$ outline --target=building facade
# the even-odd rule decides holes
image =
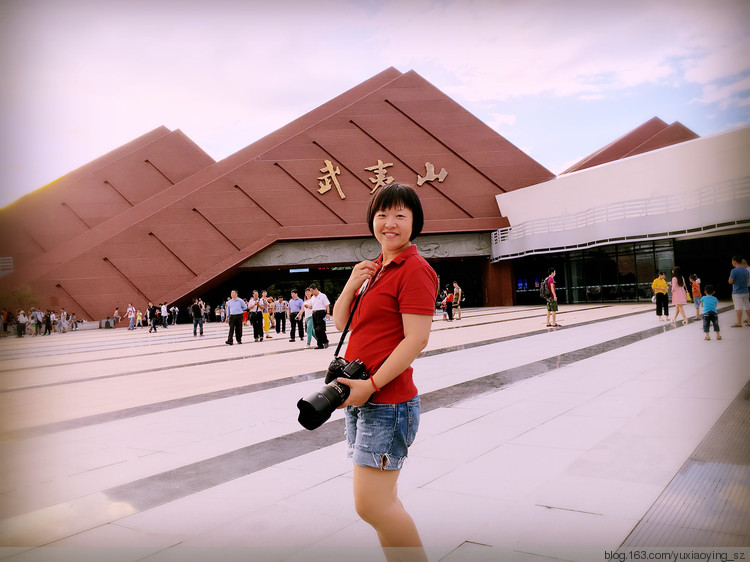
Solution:
[[[388,69],[234,154],[216,163],[180,131],[158,128],[0,210],[0,292],[26,287],[41,307],[75,311],[78,317],[96,321],[131,302],[142,308],[148,301],[174,303],[183,309],[196,296],[216,306],[235,288],[243,296],[266,287],[283,296],[316,280],[334,299],[355,263],[377,256],[378,248],[365,223],[366,207],[377,188],[395,181],[413,185],[420,196],[427,220],[416,245],[438,273],[443,288],[455,280],[464,288],[469,306],[539,304],[538,285],[549,266],[556,267],[562,302],[636,301],[650,298],[650,284],[656,271],[678,265],[720,286],[732,253],[742,253],[748,244],[748,161],[750,128],[702,138],[678,123],[668,125],[656,117],[581,161],[557,177],[415,73]]]
[[[649,300],[652,294],[650,286],[659,269],[669,274],[674,266],[680,266],[686,277],[694,273],[706,284],[714,284],[720,298],[728,298],[731,291],[727,281],[733,255],[747,255],[750,245],[750,127],[706,137],[689,139],[657,149],[628,155],[590,167],[574,167],[573,171],[519,192],[497,195],[498,207],[512,225],[499,229],[493,236],[493,262],[510,261],[516,278],[515,301],[519,303],[539,302],[537,286],[551,266],[558,271],[556,278],[562,302],[600,302]]]
[[[332,296],[352,265],[374,251],[365,219],[367,205],[377,187],[396,181],[414,185],[423,203],[426,220],[418,245],[446,284],[456,280],[465,285],[472,304],[513,304],[509,265],[491,263],[491,233],[510,224],[496,206],[495,196],[550,180],[555,176],[418,75],[390,68],[220,162],[211,162],[191,143],[157,153],[154,136],[184,137],[180,132],[158,131],[23,198],[0,211],[0,223],[19,221],[29,208],[43,218],[33,237],[40,242],[55,235],[47,229],[56,212],[83,219],[54,245],[42,243],[30,252],[31,240],[11,234],[12,242],[0,241],[0,257],[13,258],[12,270],[0,279],[0,290],[29,286],[41,306],[76,311],[79,318],[100,319],[110,315],[115,306],[151,301],[184,304],[197,295],[219,303],[234,286],[245,296],[253,289],[274,285],[283,290],[318,280]],[[99,205],[90,203],[103,194],[115,201],[96,221],[88,217]],[[151,196],[133,195],[145,178],[155,173],[161,181],[143,191]]]

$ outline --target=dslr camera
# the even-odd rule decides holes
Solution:
[[[355,380],[367,380],[371,376],[366,372],[364,364],[360,360],[348,361],[342,357],[337,356],[329,365],[325,379],[325,385],[318,391],[298,401],[297,406],[300,412],[298,418],[299,423],[308,430],[313,430],[319,427],[329,419],[332,414],[348,397],[350,393],[350,387],[337,382],[336,378],[345,378]]]

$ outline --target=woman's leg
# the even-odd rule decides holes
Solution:
[[[307,329],[307,345],[311,345],[311,339],[314,338],[317,342],[317,338],[315,334],[314,326],[312,316],[311,316],[306,319]]]
[[[677,311],[675,314],[675,320],[676,320],[678,316],[678,312],[683,318],[683,321],[686,325],[687,321],[687,317],[684,309],[684,305],[676,305]]]
[[[354,465],[353,480],[355,507],[361,518],[375,529],[387,560],[427,560],[417,528],[412,519],[397,496],[397,480],[401,471],[390,471]]]

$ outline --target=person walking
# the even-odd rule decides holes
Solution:
[[[44,328],[42,335],[51,335],[52,329],[52,319],[51,321],[52,312],[48,309],[43,318]]]
[[[291,297],[288,304],[289,317],[291,326],[290,329],[290,342],[295,342],[295,328],[301,341],[304,337],[302,319],[298,317],[304,306],[304,302],[299,298],[296,290],[291,290]]]
[[[276,333],[286,333],[286,316],[289,308],[287,302],[283,298],[283,296],[278,296],[276,301],[274,301],[274,316]]]
[[[32,307],[31,312],[31,317],[33,321],[33,335],[37,336],[41,335],[42,331],[43,321],[43,314],[41,310],[37,310],[36,308]]]
[[[317,342],[317,349],[324,349],[328,347],[329,343],[326,332],[326,321],[330,316],[330,302],[325,294],[321,292],[317,284],[314,283],[309,286],[312,296],[312,311],[313,325]]]
[[[313,313],[312,309],[313,303],[313,296],[311,291],[308,287],[305,291],[305,300],[303,303],[303,311],[298,315],[298,319],[302,313],[304,319],[307,336],[306,349],[312,349],[311,342],[314,337],[317,345],[317,338],[315,334],[313,319]]]
[[[716,340],[721,340],[720,330],[718,320],[718,300],[713,296],[715,291],[712,285],[706,285],[705,290],[705,295],[702,299],[704,308],[703,315],[703,330],[705,335],[704,340],[711,340],[709,332],[710,328],[710,324],[713,324]]]
[[[260,305],[262,313],[263,323],[263,334],[266,340],[273,338],[269,333],[272,326],[271,323],[271,316],[272,302],[274,301],[269,302],[269,298],[266,290],[261,290],[261,301]]]
[[[169,315],[167,306],[166,302],[165,302],[161,304],[161,310],[160,308],[161,316],[161,320],[163,328],[167,329],[168,327],[168,315]]]
[[[129,321],[129,325],[128,330],[135,330],[135,325],[136,311],[132,303],[129,303],[126,312],[127,317]]]
[[[447,317],[447,321],[453,321],[453,303],[454,295],[450,285],[446,285],[444,292],[445,298],[441,304],[445,306]]]
[[[252,295],[248,302],[248,306],[250,322],[253,329],[254,342],[263,342],[263,317],[261,300],[257,290],[253,290]]]
[[[742,318],[742,312],[745,310],[746,322],[750,327],[750,290],[748,287],[750,275],[748,268],[743,266],[743,258],[739,256],[734,256],[731,261],[733,268],[730,273],[729,282],[732,286],[732,298],[737,320],[731,327],[742,327],[743,323]]]
[[[231,297],[227,302],[227,309],[229,328],[228,338],[225,343],[228,345],[233,345],[233,338],[236,338],[237,344],[242,344],[242,322],[243,312],[247,310],[247,306],[244,300],[238,298],[238,294],[236,290],[231,290]]]
[[[190,308],[190,312],[192,316],[193,320],[193,333],[194,337],[197,337],[198,327],[200,327],[200,337],[204,336],[203,330],[204,318],[204,312],[203,307],[200,302],[198,298],[194,298],[193,303]]]
[[[147,311],[149,321],[150,325],[149,329],[149,333],[156,333],[157,331],[158,319],[160,308],[155,305],[149,300]]]
[[[696,274],[692,274],[689,278],[691,285],[691,292],[693,301],[695,306],[696,320],[700,318],[701,294],[700,280]]]
[[[548,277],[542,282],[547,284],[548,290],[546,320],[546,327],[557,327],[560,325],[556,323],[556,314],[558,310],[558,298],[556,292],[555,280],[556,271],[553,267],[548,270]]]
[[[453,281],[453,307],[455,312],[456,320],[461,320],[461,303],[463,299],[463,292],[457,281]]]
[[[16,319],[16,323],[17,337],[24,337],[26,331],[26,327],[28,320],[26,316],[24,311],[19,309],[17,315]]]
[[[666,319],[669,319],[669,308],[668,285],[666,281],[666,273],[663,271],[659,271],[658,276],[652,283],[652,289],[654,293],[656,308],[656,314],[661,322]]]
[[[687,289],[685,281],[681,273],[681,268],[678,266],[674,267],[672,272],[673,276],[671,281],[672,297],[672,303],[675,307],[675,314],[671,324],[675,325],[678,315],[682,315],[683,319],[683,325],[688,325],[688,320],[684,308],[687,303]]]
[[[421,204],[415,190],[395,182],[380,189],[371,200],[367,214],[368,226],[381,246],[381,255],[374,261],[367,260],[356,264],[334,308],[334,322],[338,329],[344,329],[358,294],[360,299],[352,318],[351,333],[345,355],[348,361],[361,360],[370,376],[367,380],[336,379],[339,383],[350,387],[350,393],[344,404],[348,454],[354,463],[353,484],[355,509],[362,519],[374,528],[387,559],[399,559],[408,552],[408,560],[427,560],[416,525],[398,497],[397,482],[419,425],[420,399],[413,379],[412,363],[428,343],[438,283],[436,273],[419,254],[412,241],[420,232],[424,222]]]

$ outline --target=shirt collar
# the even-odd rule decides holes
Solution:
[[[409,258],[417,254],[418,250],[416,245],[412,243],[410,246],[401,252],[391,260],[390,264],[394,264],[399,265]],[[383,258],[382,252],[378,258],[375,263],[382,264]]]

